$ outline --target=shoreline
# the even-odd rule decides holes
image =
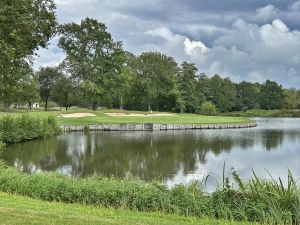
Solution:
[[[152,123],[136,124],[109,124],[87,125],[60,125],[60,127],[64,133],[74,132],[87,131],[154,131],[177,130],[196,130],[219,129],[236,129],[249,128],[256,127],[258,123],[254,122],[253,123],[235,124],[156,124]]]

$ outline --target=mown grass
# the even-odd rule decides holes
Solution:
[[[31,115],[43,118],[50,115],[54,115],[59,125],[84,125],[107,124],[135,124],[152,123],[175,124],[242,124],[252,122],[248,118],[240,117],[218,116],[208,116],[192,114],[177,114],[174,116],[162,116],[128,117],[114,117],[106,115],[105,113],[113,112],[136,113],[148,114],[148,112],[125,111],[115,110],[111,110],[91,111],[83,109],[75,109],[77,110],[63,111],[50,111],[46,112],[40,111],[36,111],[28,112],[20,110],[9,112],[11,113],[1,112],[0,117],[9,114],[15,116],[25,113],[29,113]],[[79,112],[88,112],[92,113],[96,115],[96,117],[70,118],[56,117],[61,114],[72,113],[77,113]],[[158,112],[153,112],[153,114],[160,113]]]
[[[231,116],[252,117],[300,117],[300,110],[288,110],[284,109],[280,110],[267,110],[255,109],[251,109],[253,110],[234,112],[232,112],[224,114],[224,115]]]
[[[180,185],[170,188],[156,182],[147,183],[142,181],[136,180],[119,179],[100,177],[91,177],[85,178],[67,177],[60,175],[51,173],[27,174],[22,173],[12,168],[6,168],[2,165],[0,169],[0,191],[8,193],[17,194],[47,201],[51,201],[77,204],[92,205],[98,207],[121,209],[144,212],[159,212],[165,214],[172,214],[189,217],[219,219],[233,221],[239,221],[258,222],[268,224],[293,224],[298,225],[300,222],[300,198],[299,191],[293,178],[289,172],[287,187],[284,186],[281,181],[260,179],[254,174],[254,178],[247,182],[242,181],[234,170],[232,174],[237,187],[233,188],[230,184],[234,182],[228,178],[224,179],[223,186],[212,193],[207,193],[201,183],[195,183],[188,185]]]
[[[207,218],[184,217],[176,215],[168,215],[160,213],[145,213],[137,212],[121,209],[107,209],[82,205],[58,203],[50,203],[23,197],[0,192],[0,224],[15,225],[83,225],[81,224],[92,225],[108,224],[117,225],[121,224],[126,225],[136,224],[143,225],[155,225],[159,224],[170,225],[180,225],[187,224],[196,225],[200,224],[211,225],[249,225],[252,223],[242,222],[233,222],[209,219]]]

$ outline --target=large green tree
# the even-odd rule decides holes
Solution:
[[[165,55],[158,52],[147,52],[140,55],[137,60],[137,74],[138,72],[137,80],[138,84],[137,86],[139,90],[138,92],[141,97],[142,95],[141,101],[142,105],[147,105],[149,110],[153,109],[160,110],[164,110],[172,108],[175,108],[176,102],[176,89],[177,91],[176,82],[179,68],[178,68],[177,64],[173,58]]]
[[[273,109],[281,109],[283,106],[284,95],[282,86],[277,83],[277,82],[269,80],[268,80],[261,86],[260,103],[261,108],[270,110]]]
[[[99,102],[103,96],[109,93],[112,89],[116,87],[116,75],[120,73],[123,61],[122,58],[123,53],[120,42],[116,42],[112,39],[111,34],[107,31],[107,27],[102,23],[94,19],[88,18],[82,20],[80,24],[70,23],[64,25],[60,27],[60,33],[59,46],[62,48],[66,55],[64,62],[65,68],[72,77],[73,80],[77,82],[77,86],[82,90],[87,100],[91,101],[94,111],[97,107]]]
[[[232,110],[236,103],[236,90],[233,82],[228,78],[222,78],[218,75],[214,75],[210,80],[209,83],[209,87],[206,91],[206,100],[216,105],[217,109],[221,112],[227,112]]]
[[[117,76],[117,86],[114,90],[114,94],[120,110],[123,110],[124,106],[124,104],[128,104],[129,102],[130,94],[132,86],[133,81],[136,76],[136,68],[135,70],[136,59],[135,55],[129,52],[124,52],[123,57],[123,64],[121,70],[121,71]]]
[[[56,23],[55,8],[55,3],[51,0],[1,0],[0,3],[0,97],[8,110],[8,108],[12,100],[12,96],[16,94],[18,90],[18,84],[24,74],[28,72],[32,58],[32,56],[39,47],[46,47],[49,40],[55,32]]]
[[[178,83],[180,94],[184,102],[184,106],[185,112],[192,113],[198,112],[201,105],[199,100],[197,96],[197,91],[196,89],[197,85],[196,74],[198,69],[196,68],[195,64],[191,63],[183,62],[180,69]]]
[[[259,108],[259,101],[260,89],[260,85],[256,83],[252,83],[244,81],[237,84],[236,83],[237,97],[237,102],[235,108],[237,110],[245,110],[250,109]]]

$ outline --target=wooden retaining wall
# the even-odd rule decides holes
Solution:
[[[235,129],[255,127],[258,125],[256,123],[238,124],[208,124],[204,125],[194,124],[158,124],[147,123],[143,124],[110,124],[88,125],[64,125],[59,127],[65,132],[88,131],[149,131],[172,130],[182,130],[203,129]]]

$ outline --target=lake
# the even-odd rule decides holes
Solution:
[[[258,126],[254,128],[240,129],[216,130],[157,131],[153,132],[99,132],[66,134],[51,138],[35,140],[7,146],[1,157],[9,165],[16,167],[25,172],[54,171],[67,175],[80,176],[87,176],[97,174],[118,177],[137,177],[147,181],[155,179],[161,180],[168,185],[172,185],[180,183],[188,183],[195,179],[202,179],[209,174],[211,178],[207,186],[212,186],[215,181],[221,182],[224,161],[226,161],[226,174],[230,174],[231,166],[244,178],[249,178],[252,174],[252,168],[259,177],[269,177],[267,170],[272,176],[287,179],[287,167],[291,170],[296,179],[300,179],[300,118],[252,118],[257,121]]]

